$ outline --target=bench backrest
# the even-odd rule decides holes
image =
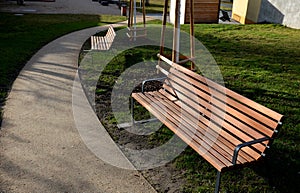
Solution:
[[[115,30],[114,32],[113,26],[110,25],[107,32],[105,37],[106,41],[110,48],[110,46],[111,46],[116,35]]]
[[[232,148],[239,144],[264,137],[268,137],[272,138],[281,124],[282,115],[253,101],[222,86],[202,76],[175,63],[172,63],[168,72],[158,66],[161,71],[168,76],[163,85],[163,87],[169,94],[170,99],[182,107],[182,116],[188,117],[189,121],[199,126],[199,131],[193,131],[196,135],[210,137],[224,136],[228,141],[223,142]],[[253,145],[252,148],[245,148],[244,151],[255,159],[259,158],[271,141],[270,140],[265,142]],[[205,130],[205,134],[203,134],[203,130]]]
[[[115,37],[116,37],[116,34],[114,30],[112,25],[110,25],[105,36],[91,36],[91,50],[109,50],[112,45],[113,42]]]

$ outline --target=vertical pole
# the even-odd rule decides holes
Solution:
[[[143,25],[145,32],[144,36],[145,34],[146,36],[146,28],[145,30],[146,26],[146,17],[145,4],[145,0],[142,0],[142,5],[143,19]]]
[[[180,37],[180,10],[181,0],[176,0],[175,15],[175,22],[173,34],[173,46],[172,61],[176,63],[179,61],[179,55]]]
[[[130,23],[129,24],[131,25],[128,26],[130,31],[129,36],[130,34],[130,40],[132,40],[132,35],[133,37],[132,33],[133,19],[134,15],[133,17],[133,6],[134,8],[133,4],[134,4],[133,0],[130,0],[130,15],[129,13],[130,17],[129,19]]]
[[[162,28],[161,33],[160,48],[160,55],[164,55],[164,45],[165,35],[167,19],[167,14],[168,4],[168,0],[165,0],[164,3],[163,15]],[[160,66],[161,60],[159,57],[158,62],[158,66]],[[157,73],[159,73],[159,70],[157,70]]]
[[[164,5],[163,15],[162,28],[161,33],[160,48],[160,55],[163,55],[164,51],[164,46],[165,34],[166,28],[167,12],[168,4],[168,0],[165,0]],[[160,59],[159,60],[160,62]]]
[[[190,52],[191,56],[189,56],[193,59],[195,56],[195,50],[194,33],[194,0],[190,0]],[[195,66],[194,61],[191,61],[191,70],[195,70]]]
[[[216,19],[217,23],[219,23],[220,13],[221,0],[219,0],[218,3],[219,3],[218,8],[217,12],[218,10],[217,14],[217,18]]]
[[[136,22],[137,24],[136,15],[136,0],[134,0],[134,42],[136,39]]]
[[[131,4],[132,0],[130,0],[129,3],[129,7],[128,12],[129,10],[128,19],[128,28],[131,28],[131,16],[132,18]]]
[[[131,97],[131,110],[132,120],[132,124],[133,126],[135,122],[134,119],[134,100],[132,96]]]
[[[215,188],[215,193],[219,193],[220,183],[221,176],[221,172],[219,171],[217,171],[217,176]]]

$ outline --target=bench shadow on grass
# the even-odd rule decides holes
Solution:
[[[300,189],[300,185],[299,181],[300,175],[300,158],[299,143],[299,135],[295,130],[290,130],[296,128],[295,124],[297,121],[296,112],[293,110],[297,108],[295,105],[300,103],[300,99],[295,95],[287,95],[281,97],[282,93],[273,92],[271,93],[264,89],[255,88],[252,92],[245,93],[239,92],[245,95],[253,95],[253,93],[266,97],[273,100],[268,104],[264,101],[256,100],[257,102],[262,103],[268,106],[275,105],[271,103],[278,103],[287,108],[290,109],[283,113],[285,115],[282,128],[280,128],[278,136],[275,138],[274,142],[271,146],[269,151],[267,151],[266,156],[260,164],[254,165],[250,167],[259,175],[265,178],[269,184],[271,188],[273,188],[275,193],[276,192],[296,192]],[[295,104],[290,104],[290,100],[294,102]]]

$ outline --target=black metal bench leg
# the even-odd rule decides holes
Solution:
[[[131,111],[132,121],[132,125],[136,124],[135,123],[134,118],[134,99],[135,98],[131,97]]]
[[[215,188],[215,193],[219,193],[220,184],[221,176],[221,172],[219,171],[217,171],[217,176]]]

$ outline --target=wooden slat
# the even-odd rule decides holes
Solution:
[[[207,146],[205,146],[195,145],[198,143],[190,143],[193,139],[186,134],[183,130],[180,130],[181,126],[179,122],[167,113],[162,114],[163,109],[156,109],[160,106],[156,106],[156,108],[150,104],[153,101],[149,101],[150,99],[146,97],[142,94],[134,93],[132,96],[156,117],[170,129],[184,141],[188,144],[203,157],[209,162],[216,168],[220,171],[225,167],[229,167],[227,166],[217,158],[213,155],[214,154],[217,153],[212,149],[210,150],[214,152],[213,153],[213,154],[209,150],[204,148],[211,148]]]
[[[232,158],[232,149],[231,151],[227,151],[221,148],[225,145],[223,145],[218,141],[219,135],[215,136],[211,135],[208,131],[207,133],[204,128],[208,128],[206,127],[201,127],[204,129],[199,129],[198,127],[198,123],[199,121],[193,117],[188,115],[187,113],[182,114],[182,110],[181,107],[172,102],[168,100],[161,100],[157,99],[157,101],[158,101],[164,105],[166,109],[171,115],[173,117],[180,122],[184,128],[188,128],[188,132],[190,137],[194,139],[191,143],[200,142],[204,143],[217,151],[217,152],[222,153],[223,157],[227,159],[225,160],[221,158],[221,161],[228,164],[228,161],[231,162]],[[154,94],[153,95],[148,93],[145,94],[149,99],[154,98],[157,96],[160,98],[165,98],[162,94],[158,92],[154,92]],[[230,163],[229,163],[230,166],[232,164]]]
[[[236,145],[240,144],[241,142],[235,144],[235,145],[231,143],[223,137],[218,133],[213,130],[207,130],[206,133],[210,140],[215,141],[215,138],[219,140],[215,142],[219,147],[219,148],[223,149],[232,156],[232,153]],[[171,110],[177,112],[183,120],[187,120],[187,122],[191,123],[195,118],[186,111],[186,109],[182,109],[181,107],[182,106],[177,104],[170,100],[165,100],[167,106],[171,108],[177,110]],[[197,131],[203,134],[204,129],[199,129],[198,126],[201,128],[209,128],[209,126],[207,125],[203,125],[205,124],[201,122],[201,118],[197,123],[193,125]],[[161,96],[161,98],[168,98],[169,94],[165,91],[160,89],[157,93],[158,96]],[[242,157],[238,157],[243,161],[241,162],[244,162],[252,160],[254,159],[243,153]],[[202,117],[203,120],[206,117]],[[233,157],[229,158],[232,159],[232,158]]]
[[[168,77],[173,77],[174,85],[175,85],[179,86],[179,90],[183,90],[186,92],[184,93],[190,92],[191,97],[187,97],[193,100],[188,100],[191,101],[196,99],[199,101],[194,102],[193,106],[197,105],[201,105],[200,104],[206,108],[211,109],[212,104],[217,107],[212,110],[216,110],[217,114],[229,117],[227,113],[228,107],[226,103],[223,103],[215,98],[215,94],[213,92],[210,96],[209,94],[202,91],[192,85],[188,84],[189,78],[185,79],[184,80],[172,75]],[[250,134],[253,135],[259,138],[264,136],[256,132],[254,132]],[[251,133],[251,129],[245,125],[241,123],[240,124],[240,125],[246,128]],[[231,121],[234,121],[234,119],[232,116]],[[237,124],[238,120],[237,121],[233,123]]]
[[[223,143],[220,141],[226,141],[222,136],[217,135],[217,139],[219,139],[210,147],[211,144],[207,144],[205,145],[209,148],[212,148],[214,152],[213,151],[214,155],[217,151],[223,155],[215,155],[217,156],[216,159],[220,159],[223,163],[224,162],[231,161],[232,157],[233,156],[229,153],[234,151],[232,150],[235,146],[231,144],[230,143],[231,147],[231,150],[228,150],[228,148],[222,149],[225,147]],[[255,160],[256,158],[249,157],[249,156],[242,151],[241,150],[238,160],[239,163],[243,163]],[[169,115],[171,113],[169,112],[174,112],[166,103],[165,108],[168,108],[168,117],[169,116],[174,117],[172,118],[170,119],[176,120],[176,119],[173,118],[177,116],[174,114]],[[144,105],[151,113],[153,107],[150,104],[146,105],[144,103],[143,107]],[[199,142],[195,142],[193,141],[192,143],[196,143],[196,145],[194,144],[193,145],[197,147],[199,146]],[[209,139],[210,135],[209,133],[205,133],[208,138],[205,139]],[[165,123],[166,123],[166,119],[164,118],[162,118],[162,122]],[[138,100],[138,97],[133,97],[136,98],[139,102],[143,103],[142,101]],[[185,141],[188,142],[190,146],[192,146],[190,141]],[[145,98],[141,100],[150,100]],[[186,126],[185,128],[183,131],[187,132],[186,131]],[[228,162],[229,164],[227,167],[231,165],[232,164]],[[161,109],[157,111],[163,111],[163,109]],[[162,114],[162,116],[165,116],[167,114]],[[189,124],[188,122],[184,122],[185,124]],[[161,104],[160,98],[158,100]],[[182,129],[182,127],[185,125],[180,125]],[[177,121],[177,127],[179,123]],[[228,140],[226,143],[228,144],[229,143]],[[173,130],[175,133],[177,132]],[[151,102],[155,102],[155,99],[154,101]],[[194,134],[193,131],[192,134]],[[223,146],[223,148],[220,147]],[[244,158],[245,156],[246,158],[246,159]],[[223,159],[226,158],[226,160]],[[183,121],[185,118],[184,116],[184,118]],[[169,121],[168,119],[167,122]],[[191,136],[190,139],[192,138]]]
[[[263,114],[265,114],[267,115],[276,121],[280,121],[282,118],[284,116],[274,111],[255,102],[237,93],[218,84],[202,76],[183,67],[175,63],[172,64],[174,68],[179,70],[183,72],[188,75],[193,77],[199,81],[203,82],[203,83],[207,84],[214,89],[225,92],[227,96],[231,97],[236,100],[239,101],[250,107],[252,107]]]
[[[244,127],[241,128],[247,128],[246,132],[250,134],[251,135],[257,136],[257,132],[251,131],[254,129],[247,129],[250,127],[244,126],[246,125],[240,122],[240,121],[249,123],[255,127],[258,127],[262,129],[264,133],[270,136],[273,134],[273,131],[261,124],[255,121],[247,116],[248,114],[245,115],[234,109],[244,110],[246,112],[251,111],[251,109],[245,109],[245,107],[239,104],[226,96],[214,91],[207,86],[202,84],[199,84],[199,82],[194,80],[187,76],[179,74],[181,73],[179,72],[171,69],[173,75],[176,75],[174,76],[169,76],[169,78],[173,78],[175,82],[176,82],[180,83],[183,87],[189,89],[187,90],[194,91],[195,96],[191,98],[195,98],[199,96],[203,98],[210,103],[212,103],[216,106],[222,110],[223,109],[224,109],[224,113],[229,113],[233,116],[230,122]],[[269,119],[261,116],[255,112],[253,112],[259,119],[265,121],[269,121]],[[177,76],[186,76],[182,79]],[[260,134],[258,138],[263,137]],[[214,100],[213,102],[210,100]],[[193,85],[189,84],[192,83]],[[201,91],[204,90],[205,92]],[[233,106],[234,108],[230,107]],[[180,87],[179,90],[181,90]],[[204,93],[207,92],[207,94]],[[236,121],[233,120],[235,119]]]
[[[180,92],[177,92],[177,97],[178,95],[181,102],[182,100],[182,108],[186,109],[190,112],[194,112],[200,118],[200,114],[202,113],[206,116],[212,121],[217,122],[215,123],[221,124],[217,130],[223,129],[222,128],[222,127],[230,132],[234,136],[243,140],[242,142],[249,141],[253,140],[254,138],[245,133],[227,122],[226,123],[226,118],[228,118],[228,115],[223,112],[219,109],[214,108],[213,106],[206,101],[200,98],[189,90],[187,84],[182,86],[177,83],[178,82],[173,82],[172,86],[173,85],[175,89],[180,89]],[[253,147],[255,147],[261,152],[265,151],[266,146],[262,144],[258,144]],[[255,152],[251,152],[251,155],[255,156],[258,154]],[[258,137],[259,138],[265,137],[264,136],[257,133]],[[212,102],[214,105],[214,98]],[[221,115],[221,117],[217,116]],[[250,128],[247,129],[250,130]]]
[[[226,98],[226,102],[230,104],[228,105],[233,105],[233,107],[238,109],[240,110],[246,109],[246,111],[247,115],[255,118],[258,119],[270,127],[271,127],[271,131],[266,131],[268,130],[264,125],[257,127],[257,129],[263,129],[262,133],[263,132],[269,132],[270,136],[276,128],[278,124],[278,120],[274,120],[274,118],[279,118],[280,121],[282,117],[283,116],[259,104],[233,92],[228,89],[209,80],[193,72],[198,81],[194,81],[199,87],[199,84],[205,84],[209,85],[208,91],[211,90],[216,90],[222,94],[228,96],[224,98]],[[190,71],[182,67],[178,67],[181,68],[180,70]],[[249,107],[253,107],[259,109],[256,111]],[[241,109],[240,109],[241,107],[237,102],[241,103],[243,108]],[[231,98],[234,96],[241,96],[238,98]],[[274,117],[272,119],[269,118],[269,115]],[[220,100],[225,97],[220,96]],[[214,95],[218,96],[217,93]],[[267,113],[271,113],[271,115],[269,114]],[[191,74],[191,72],[188,73]],[[251,105],[253,106],[248,106]]]
[[[224,117],[218,117],[212,114],[213,113],[220,115],[224,114],[226,112],[223,112],[219,109],[213,108],[212,110],[211,105],[208,101],[212,102],[213,103],[220,102],[214,99],[213,100],[215,101],[210,101],[209,96],[206,97],[206,100],[202,99],[197,96],[189,96],[192,98],[188,98],[189,104],[190,107],[194,107],[198,112],[200,114],[201,111],[203,113],[208,117],[214,118],[212,120],[218,123],[222,123],[223,125],[222,126],[230,132],[233,133],[239,137],[244,140],[241,143],[245,141],[250,141],[255,138],[261,138],[265,136],[253,130],[246,125],[239,121],[234,119],[231,115],[225,114]],[[263,144],[258,144],[253,147],[256,147],[258,151],[262,152],[265,150],[266,146]],[[186,84],[179,89],[184,90],[186,91],[184,92],[189,92],[188,87],[190,87]],[[245,129],[246,133],[241,132],[243,131],[238,130],[239,128],[232,126],[235,125]],[[250,154],[257,156],[257,153],[251,151]],[[223,122],[223,120],[233,123],[233,125],[226,123],[228,122]],[[194,99],[199,98],[196,102],[189,99]],[[183,98],[182,101],[186,101],[186,98]],[[193,111],[193,109],[191,108],[188,110]],[[201,104],[203,106],[198,106]],[[185,108],[189,108],[189,107],[185,107]]]

